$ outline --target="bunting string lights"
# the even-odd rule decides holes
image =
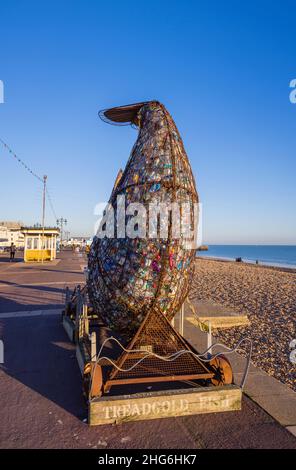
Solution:
[[[40,182],[44,185],[44,179],[35,172],[18,156],[4,140],[0,138],[0,142],[10,155],[24,167],[24,169]],[[47,186],[45,190],[47,198],[55,220],[57,219],[56,213],[54,209],[51,197],[47,188]]]
[[[1,143],[4,147],[11,155],[14,158],[33,176],[41,182],[43,183],[43,178],[36,174],[20,157],[0,138],[0,141]]]

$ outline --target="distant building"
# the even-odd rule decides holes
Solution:
[[[77,246],[84,247],[91,244],[92,240],[91,238],[87,237],[72,237],[68,240],[67,244],[73,246],[73,245]]]
[[[0,226],[0,247],[2,248],[8,246],[9,246],[9,235],[7,227],[3,226]]]
[[[10,221],[0,221],[0,246],[4,247],[6,246],[10,246],[12,242],[17,247],[24,247],[24,235],[21,230],[22,226],[22,222]]]

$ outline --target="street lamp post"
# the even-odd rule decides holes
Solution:
[[[68,243],[69,239],[70,232],[69,231],[65,231],[66,242]]]
[[[62,217],[58,219],[57,220],[57,224],[59,228],[60,226],[60,249],[62,249],[63,237],[63,229],[67,224],[67,219],[66,219]]]
[[[42,217],[42,232],[41,251],[41,261],[43,265],[44,255],[44,237],[45,219],[45,214],[46,188],[47,177],[48,176],[44,175],[43,180],[43,190]]]

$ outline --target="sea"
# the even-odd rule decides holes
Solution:
[[[196,256],[206,257],[210,257],[227,260],[234,260],[241,257],[243,262],[256,263],[257,260],[259,264],[266,265],[283,267],[296,268],[296,245],[208,245],[208,251],[199,251]]]

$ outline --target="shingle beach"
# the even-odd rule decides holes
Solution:
[[[253,340],[253,349],[252,362],[269,374],[289,386],[296,391],[296,365],[290,361],[290,343],[296,336],[296,271],[277,268],[270,268],[244,263],[197,258],[195,273],[191,287],[190,298],[202,301],[209,301],[216,304],[227,306],[238,312],[247,314],[251,324],[246,327],[237,327],[226,329],[218,329],[213,332],[224,344],[230,347],[234,346],[242,337],[247,336]]]

